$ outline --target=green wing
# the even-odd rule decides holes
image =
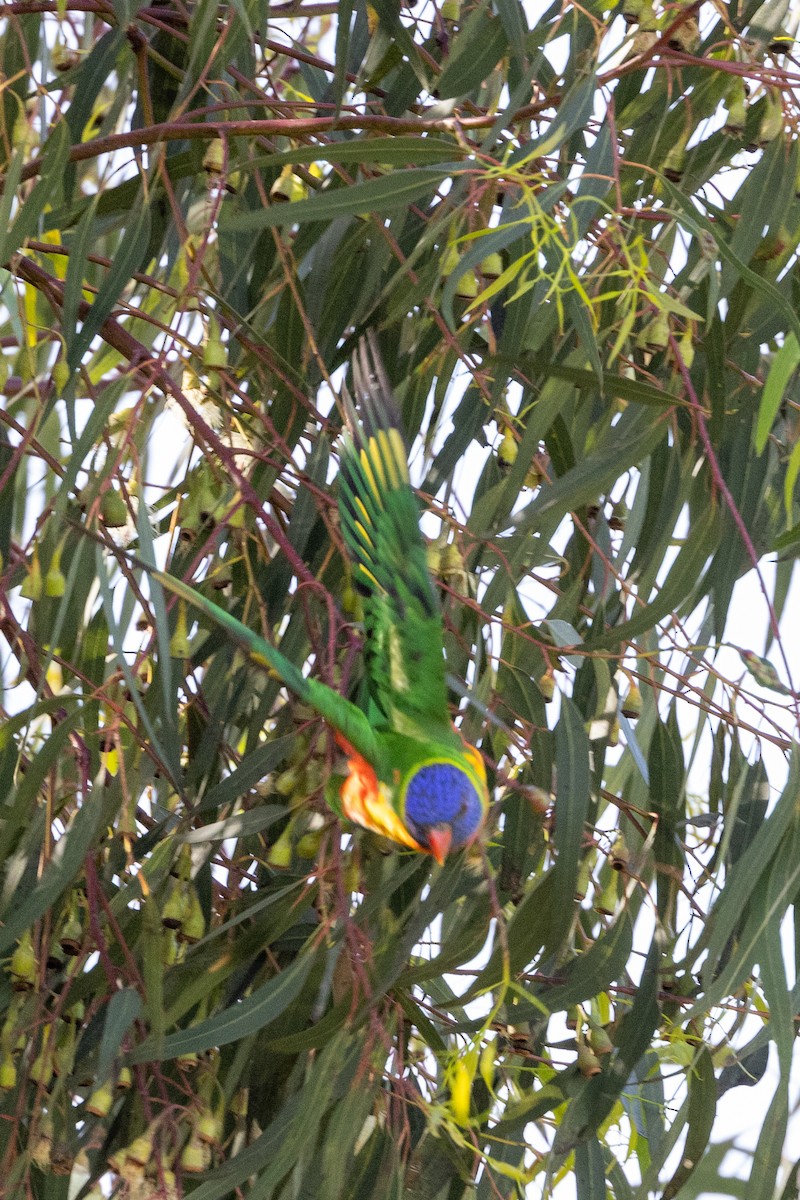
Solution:
[[[360,410],[359,422],[347,397],[350,435],[345,438],[340,461],[339,506],[343,536],[353,564],[354,583],[363,600],[365,623],[365,652],[372,694],[391,727],[398,732],[419,736],[452,734],[448,713],[441,612],[427,564],[425,547],[419,527],[419,510],[409,482],[407,456],[396,405],[372,335],[361,342],[353,361],[354,383]]]
[[[328,724],[338,731],[353,748],[375,767],[381,765],[382,751],[377,737],[364,713],[344,697],[320,681],[304,676],[296,666],[278,650],[242,623],[186,583],[156,569],[139,559],[129,556],[167,591],[183,600],[206,616],[229,635],[254,663],[277,674],[288,688],[302,701],[312,706]]]

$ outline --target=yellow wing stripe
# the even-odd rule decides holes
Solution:
[[[366,447],[360,451],[360,458],[362,467],[373,495],[379,499],[385,495],[387,488],[383,466],[378,456],[373,453],[375,439],[370,439]]]
[[[372,539],[366,528],[360,522],[356,521],[354,524],[356,529],[360,534],[363,540],[370,549],[374,550],[374,544]]]
[[[360,571],[372,584],[377,592],[383,591],[382,587],[372,572],[364,565],[363,561],[359,561],[356,565]]]
[[[361,498],[357,494],[352,497],[354,505],[359,511],[366,526],[372,527],[373,522],[367,509]]]
[[[358,455],[361,467],[372,497],[382,504],[387,493],[409,485],[409,478],[403,440],[399,430],[391,428],[387,430],[381,429],[361,448]],[[358,495],[354,495],[353,500],[369,524],[371,524],[366,507]]]
[[[383,462],[389,475],[392,489],[397,490],[407,482],[407,478],[401,468],[401,461],[398,457],[398,441],[402,452],[403,445],[396,429],[382,430],[378,431],[377,438]]]
[[[404,485],[409,483],[409,477],[407,459],[407,453],[402,435],[397,428],[393,427],[388,430],[388,437],[392,451],[392,459],[395,464],[398,471],[401,483]]]

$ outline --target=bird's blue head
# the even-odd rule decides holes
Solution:
[[[480,829],[486,808],[486,803],[470,773],[455,763],[446,761],[433,761],[417,767],[407,780],[404,797],[404,821],[413,837],[442,864],[448,852],[463,848],[473,841]]]

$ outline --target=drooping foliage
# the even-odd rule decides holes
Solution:
[[[798,58],[779,4],[433,2],[127,3],[13,2],[0,35],[0,382],[0,616],[3,722],[0,731],[0,1161],[7,1194],[56,1199],[70,1195],[331,1200],[545,1196],[797,1195],[796,1172],[780,1173],[792,1101],[800,876],[797,733],[800,679],[790,600],[799,536]],[[482,752],[495,802],[484,845],[439,867],[335,820],[324,801],[342,766],[328,729],[208,620],[131,564],[126,549],[196,587],[368,713],[362,615],[335,516],[344,382],[355,345],[373,329],[404,419],[445,626],[449,696],[458,729]],[[726,1157],[743,1107],[753,1136],[735,1161]]]

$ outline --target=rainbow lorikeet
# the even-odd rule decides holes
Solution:
[[[366,666],[372,703],[370,716],[324,683],[306,676],[278,650],[187,585],[158,571],[151,572],[165,587],[208,615],[246,649],[250,658],[275,672],[299,699],[313,707],[333,729],[348,759],[348,774],[341,787],[338,806],[347,818],[414,850],[429,853],[441,864],[448,853],[466,847],[478,836],[488,809],[489,798],[482,756],[453,728],[448,711],[442,620],[436,591],[429,573],[417,506],[409,481],[407,455],[393,396],[373,338],[361,342],[353,361],[353,379],[361,417],[359,422],[351,399],[345,395],[349,431],[344,435],[340,458],[339,505],[341,527],[364,612]]]

